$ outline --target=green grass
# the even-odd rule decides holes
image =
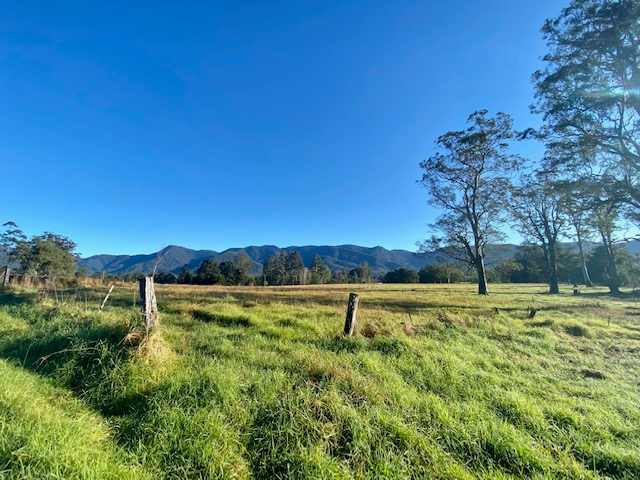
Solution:
[[[640,478],[640,302],[633,298],[611,299],[595,288],[578,297],[545,295],[543,285],[494,286],[491,297],[477,297],[471,285],[433,286],[382,286],[282,288],[160,287],[158,294],[162,326],[145,345],[138,346],[125,336],[140,323],[133,290],[121,286],[104,312],[97,310],[103,290],[68,291],[61,305],[25,292],[0,295],[0,478],[177,478],[440,478],[444,479],[497,478]],[[353,288],[361,294],[358,334],[353,338],[341,338],[347,294]],[[529,305],[539,310],[534,319],[526,318]]]

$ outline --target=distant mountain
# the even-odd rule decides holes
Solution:
[[[177,273],[184,268],[194,271],[205,259],[212,259],[217,262],[232,261],[243,251],[253,262],[251,273],[255,275],[261,273],[264,264],[269,257],[281,251],[299,251],[305,266],[310,266],[315,256],[319,255],[332,270],[349,270],[358,266],[363,262],[367,262],[374,273],[379,274],[402,267],[418,270],[427,265],[448,261],[446,257],[437,252],[416,253],[405,250],[388,250],[382,247],[365,247],[354,245],[324,246],[293,246],[282,248],[267,245],[228,249],[221,252],[210,250],[194,250],[178,246],[169,246],[153,254],[130,255],[98,255],[80,259],[78,263],[79,268],[91,274],[102,272],[109,274],[148,273],[152,272],[157,263],[157,271]],[[487,267],[491,267],[514,257],[520,247],[512,244],[497,244],[486,247]],[[640,252],[640,242],[634,241],[626,244],[628,250],[635,254]],[[562,245],[572,250],[577,250],[576,244],[566,243]],[[590,251],[597,243],[588,243],[585,248]]]
[[[315,256],[319,255],[332,270],[351,270],[366,261],[374,273],[379,274],[402,267],[418,270],[426,265],[446,261],[446,257],[436,252],[418,253],[405,250],[389,250],[382,247],[363,247],[355,245],[325,246],[292,246],[283,248],[268,246],[251,246],[243,248],[233,248],[220,252],[209,250],[194,250],[177,246],[169,246],[153,254],[130,255],[98,255],[80,259],[78,263],[79,268],[91,274],[102,272],[109,274],[148,273],[154,270],[156,263],[158,272],[171,272],[176,273],[183,269],[196,270],[205,259],[211,259],[217,262],[232,261],[243,251],[253,262],[251,274],[260,274],[264,265],[269,257],[281,251],[298,251],[306,266],[310,266]],[[519,248],[515,245],[490,245],[487,253],[489,266],[512,257]]]
[[[217,252],[209,250],[194,250],[178,246],[170,246],[151,254],[129,255],[98,255],[78,260],[78,267],[92,273],[104,272],[110,274],[141,273],[147,273],[152,272],[157,263],[157,271],[172,272],[178,271],[184,267],[194,270],[206,259],[216,256]]]

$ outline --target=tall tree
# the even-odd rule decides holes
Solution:
[[[548,177],[540,174],[534,175],[522,175],[518,185],[512,186],[509,207],[512,216],[516,222],[516,227],[524,236],[527,240],[531,240],[540,246],[544,254],[546,275],[549,286],[549,294],[559,294],[557,250],[558,239],[565,227],[562,207],[564,198],[561,192],[555,188]]]
[[[545,68],[535,73],[536,97],[534,111],[544,115],[544,126],[542,134],[547,143],[549,156],[547,160],[551,167],[565,166],[570,169],[581,168],[586,162],[599,164],[602,174],[616,187],[617,200],[630,206],[631,215],[636,221],[640,220],[640,3],[636,0],[572,0],[557,18],[547,20],[542,28],[549,52],[544,58]]]
[[[305,284],[305,267],[301,256],[298,251],[290,251],[286,256],[285,264],[286,270],[286,283],[293,285]]]
[[[0,252],[5,256],[7,264],[12,265],[18,264],[27,257],[29,249],[29,244],[26,236],[14,221],[8,221],[3,224],[4,231],[0,235]]]
[[[612,295],[619,295],[621,282],[619,278],[617,257],[618,251],[618,242],[615,236],[619,214],[619,210],[615,202],[609,202],[607,203],[602,203],[594,209],[593,222],[596,227],[604,248],[602,250],[606,258],[604,276],[608,287]]]
[[[500,112],[493,118],[489,117],[485,109],[469,115],[467,129],[448,132],[437,139],[438,152],[420,164],[423,171],[421,182],[426,187],[431,203],[443,209],[444,213],[438,219],[433,227],[438,234],[423,244],[423,249],[437,249],[455,259],[469,264],[477,273],[479,294],[488,294],[485,260],[485,248],[487,243],[502,238],[498,228],[504,217],[504,204],[509,184],[508,177],[521,163],[520,158],[508,153],[508,143],[514,136],[511,116]]]
[[[13,265],[20,273],[42,277],[54,281],[58,278],[72,277],[76,270],[77,256],[75,252],[76,244],[67,237],[49,232],[34,236],[29,239],[14,222],[8,222],[3,225],[5,229],[0,236],[0,245],[4,251],[9,264]]]
[[[208,285],[220,284],[224,283],[224,278],[220,270],[219,264],[211,259],[205,259],[200,265],[196,272],[195,278],[195,282],[199,284]]]
[[[586,188],[585,182],[578,181],[562,182],[556,183],[555,187],[563,193],[562,207],[566,220],[567,224],[571,226],[572,235],[566,235],[570,238],[574,238],[578,247],[583,282],[588,287],[593,286],[588,267],[584,243],[592,237],[594,232],[591,224],[589,221],[592,198],[589,193],[589,188]]]
[[[235,258],[233,262],[238,271],[239,283],[245,283],[248,277],[252,267],[253,263],[250,257],[242,250]]]

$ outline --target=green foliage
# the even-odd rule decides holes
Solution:
[[[313,263],[310,269],[310,284],[325,284],[330,282],[332,275],[330,268],[325,264],[320,256],[316,255],[314,259]]]
[[[191,281],[194,283],[206,285],[223,284],[225,279],[225,278],[221,272],[220,266],[218,263],[211,260],[204,260],[200,265],[196,272],[195,278]]]
[[[399,269],[389,272],[382,279],[383,283],[419,283],[419,278],[418,273],[414,270],[403,268],[399,268]]]
[[[300,254],[296,251],[286,251],[282,250],[267,259],[263,272],[266,282],[270,285],[297,285],[306,283],[305,278],[306,271]]]
[[[634,0],[611,1],[589,0],[572,0],[558,17],[545,22],[543,29],[549,52],[544,56],[545,68],[534,75],[537,94],[537,103],[534,110],[544,115],[543,135],[548,147],[547,161],[552,168],[563,167],[570,171],[581,173],[607,186],[609,196],[631,207],[631,217],[637,220],[640,195],[640,172],[638,165],[640,146],[637,141],[640,134],[640,73],[638,69],[640,54],[640,4]]]
[[[419,271],[419,283],[457,283],[465,280],[465,273],[460,267],[453,264],[433,264],[435,265],[430,265],[423,268]]]
[[[361,263],[358,267],[349,271],[347,279],[349,283],[370,283],[373,279],[370,267],[366,261]]]
[[[616,273],[620,285],[627,286],[638,287],[640,264],[637,257],[633,256],[622,246],[616,244],[615,249]],[[607,248],[601,245],[595,248],[588,257],[588,267],[591,274],[592,281],[601,285],[610,285],[610,278]]]
[[[6,253],[8,263],[12,265],[20,272],[25,274],[54,280],[58,278],[70,278],[75,274],[77,257],[75,253],[76,244],[70,239],[64,236],[48,232],[34,236],[30,239],[12,222],[8,222],[3,225],[6,229],[0,236],[0,245]]]

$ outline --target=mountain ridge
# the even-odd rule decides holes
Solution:
[[[444,261],[446,257],[437,252],[413,252],[401,249],[387,249],[381,246],[366,247],[350,244],[342,245],[311,245],[280,247],[273,245],[257,245],[230,248],[219,252],[214,250],[196,250],[176,245],[170,245],[154,253],[130,255],[114,255],[102,254],[79,259],[78,267],[90,274],[101,273],[120,275],[148,273],[154,271],[176,273],[185,268],[192,271],[197,269],[204,260],[211,259],[217,262],[232,261],[241,253],[245,253],[252,261],[251,274],[261,274],[263,265],[269,257],[281,251],[298,251],[306,266],[310,266],[315,256],[319,255],[332,270],[349,270],[358,266],[363,262],[367,262],[374,273],[379,274],[402,267],[418,270],[427,265]],[[513,256],[518,247],[511,244],[503,244],[490,247],[488,264],[492,264]]]

